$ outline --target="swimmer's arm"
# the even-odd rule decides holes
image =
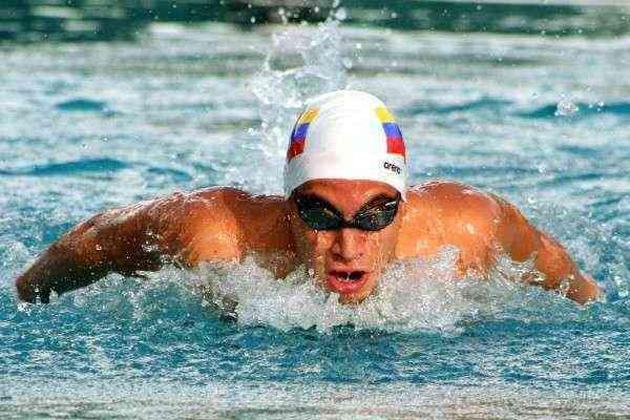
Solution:
[[[40,301],[47,304],[51,291],[61,294],[93,283],[110,273],[115,272],[129,276],[138,275],[138,271],[156,271],[166,262],[171,261],[184,266],[196,265],[200,260],[198,243],[203,236],[203,260],[230,260],[236,258],[238,249],[232,232],[230,216],[222,203],[225,194],[238,194],[237,190],[215,189],[186,194],[178,193],[161,199],[124,208],[107,211],[81,223],[65,234],[40,256],[15,282],[20,299],[29,302]]]
[[[150,269],[146,256],[141,255],[141,230],[140,226],[142,217],[134,213],[133,208],[112,210],[95,216],[81,223],[66,233],[39,256],[35,262],[16,280],[18,295],[24,301],[35,303],[38,299],[43,303],[48,303],[51,290],[59,294],[89,285],[111,272],[119,271],[126,274],[134,271],[132,267],[140,269]]]
[[[595,300],[600,296],[601,292],[595,281],[591,276],[580,271],[563,246],[551,236],[535,227],[513,206],[499,199],[499,203],[502,208],[503,219],[499,231],[500,241],[503,249],[516,261],[524,261],[533,257],[536,269],[545,276],[540,282],[533,279],[526,279],[548,290],[558,290],[566,288],[565,292],[567,297],[581,304]]]

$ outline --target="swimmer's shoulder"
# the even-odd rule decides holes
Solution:
[[[500,211],[500,207],[499,202],[495,196],[472,186],[454,181],[434,180],[411,187],[408,192],[410,208],[413,211],[418,211],[427,210],[436,211],[450,218],[454,217],[485,217],[493,215]]]
[[[156,215],[151,218],[161,225],[155,229],[168,236],[163,240],[177,249],[178,259],[186,265],[193,266],[206,261],[237,261],[253,250],[266,248],[281,247],[285,233],[270,231],[271,226],[287,226],[279,221],[285,219],[285,208],[283,198],[275,196],[257,196],[236,188],[226,187],[214,187],[185,192],[178,192],[157,200],[152,207]]]
[[[436,180],[417,185],[409,189],[400,243],[406,257],[433,255],[442,247],[450,244],[460,249],[465,259],[478,259],[486,256],[489,247],[495,238],[501,219],[501,206],[494,196],[469,185],[452,181]]]

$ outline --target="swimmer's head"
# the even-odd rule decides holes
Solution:
[[[294,189],[311,180],[326,179],[363,180],[382,182],[391,186],[401,193],[403,201],[406,197],[406,183],[407,175],[405,146],[401,132],[392,115],[381,100],[366,92],[343,90],[320,95],[308,101],[304,110],[299,117],[291,134],[284,173],[284,185],[286,199],[290,196]]]
[[[380,100],[366,93],[351,91],[339,91],[320,96],[310,101],[298,120],[292,133],[285,170],[285,193],[288,200],[290,226],[299,256],[315,279],[325,288],[340,295],[340,300],[345,303],[360,302],[376,290],[382,271],[393,259],[405,209],[406,185],[405,147],[399,130],[391,115]]]

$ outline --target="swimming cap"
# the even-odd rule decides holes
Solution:
[[[291,135],[284,172],[285,197],[289,198],[294,189],[308,181],[318,179],[337,179],[378,181],[388,184],[400,192],[404,201],[406,197],[406,151],[401,132],[393,117],[381,100],[370,94],[358,91],[342,90],[324,94],[308,101],[304,110],[298,118]]]

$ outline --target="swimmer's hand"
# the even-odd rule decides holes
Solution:
[[[36,303],[49,303],[51,291],[54,291],[59,294],[87,285],[106,275],[107,271],[102,264],[91,265],[85,261],[81,261],[82,257],[75,251],[65,247],[64,241],[59,241],[45,251],[29,269],[17,278],[16,285],[19,298],[25,302]]]
[[[585,303],[598,300],[604,297],[604,294],[597,284],[596,280],[590,275],[583,272],[578,272],[578,279],[569,279],[568,282],[569,290],[567,290],[567,296],[576,301],[581,303]]]

